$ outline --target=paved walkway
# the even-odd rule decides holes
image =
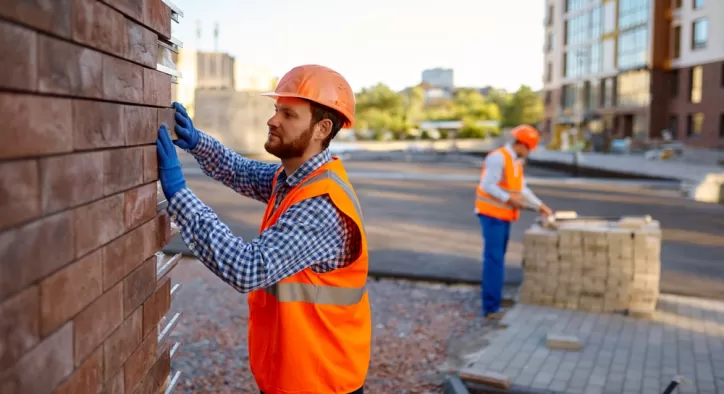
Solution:
[[[504,318],[503,322],[508,325],[479,356],[471,368],[502,373],[510,377],[515,386],[544,392],[586,394],[606,393],[661,394],[675,375],[681,375],[691,382],[679,385],[677,392],[705,394],[710,393],[724,393],[724,302],[668,295],[661,295],[656,315],[650,320],[633,318],[611,314],[607,315],[557,309],[546,307],[518,304]],[[551,350],[545,346],[545,336],[550,332],[577,336],[582,342],[582,349],[578,351]]]

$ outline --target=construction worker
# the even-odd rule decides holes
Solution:
[[[370,358],[371,334],[371,315],[366,284],[368,273],[368,250],[360,206],[341,161],[329,153],[328,146],[340,129],[353,126],[355,111],[355,96],[350,86],[340,73],[319,65],[305,65],[291,69],[279,82],[275,92],[263,94],[275,99],[275,112],[267,122],[269,129],[264,149],[281,160],[281,164],[270,164],[244,158],[195,128],[184,107],[175,102],[178,140],[172,142],[164,126],[160,129],[158,143],[159,175],[172,220],[178,224],[183,241],[199,260],[216,275],[241,293],[248,293],[249,317],[248,339],[250,368],[262,393],[362,393]],[[204,205],[186,185],[173,143],[193,155],[205,174],[245,196],[267,204],[258,237],[250,241],[235,236],[208,206]]]
[[[539,133],[533,126],[521,125],[512,130],[513,142],[491,152],[485,158],[481,173],[481,179],[476,192],[475,211],[479,218],[484,242],[482,283],[481,294],[483,315],[489,319],[498,319],[502,316],[501,303],[505,269],[505,259],[511,224],[519,218],[521,209],[529,208],[537,210],[543,216],[552,215],[552,210],[542,202],[526,185],[524,177],[523,160],[528,157],[531,151],[536,149],[539,141]]]

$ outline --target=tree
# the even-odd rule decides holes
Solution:
[[[543,102],[539,95],[526,85],[522,85],[512,96],[504,110],[503,117],[503,126],[512,127],[522,124],[529,124],[534,125],[542,119],[543,115]]]

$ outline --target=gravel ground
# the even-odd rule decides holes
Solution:
[[[485,345],[481,340],[485,331],[492,330],[477,316],[480,305],[478,288],[469,286],[445,286],[425,283],[383,279],[378,281],[370,280],[369,289],[372,305],[374,333],[371,365],[365,387],[367,393],[440,393],[443,375],[440,371],[460,363],[460,354]],[[173,272],[173,281],[182,285],[178,296],[173,300],[171,312],[183,312],[181,319],[171,337],[182,344],[172,362],[173,371],[182,370],[181,382],[177,386],[176,393],[258,393],[257,388],[247,365],[247,309],[246,296],[237,292],[217,278],[197,261],[188,259],[179,263]]]

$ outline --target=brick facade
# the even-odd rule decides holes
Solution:
[[[173,122],[171,104],[172,76],[156,70],[158,51],[165,50],[158,41],[170,41],[172,10],[161,0],[52,0],[8,0],[0,2],[0,118],[2,122],[0,152],[0,351],[0,393],[67,394],[141,394],[162,392],[169,383],[171,346],[159,329],[164,327],[171,300],[170,260],[157,254],[173,235],[159,189],[155,143],[160,122]]]

